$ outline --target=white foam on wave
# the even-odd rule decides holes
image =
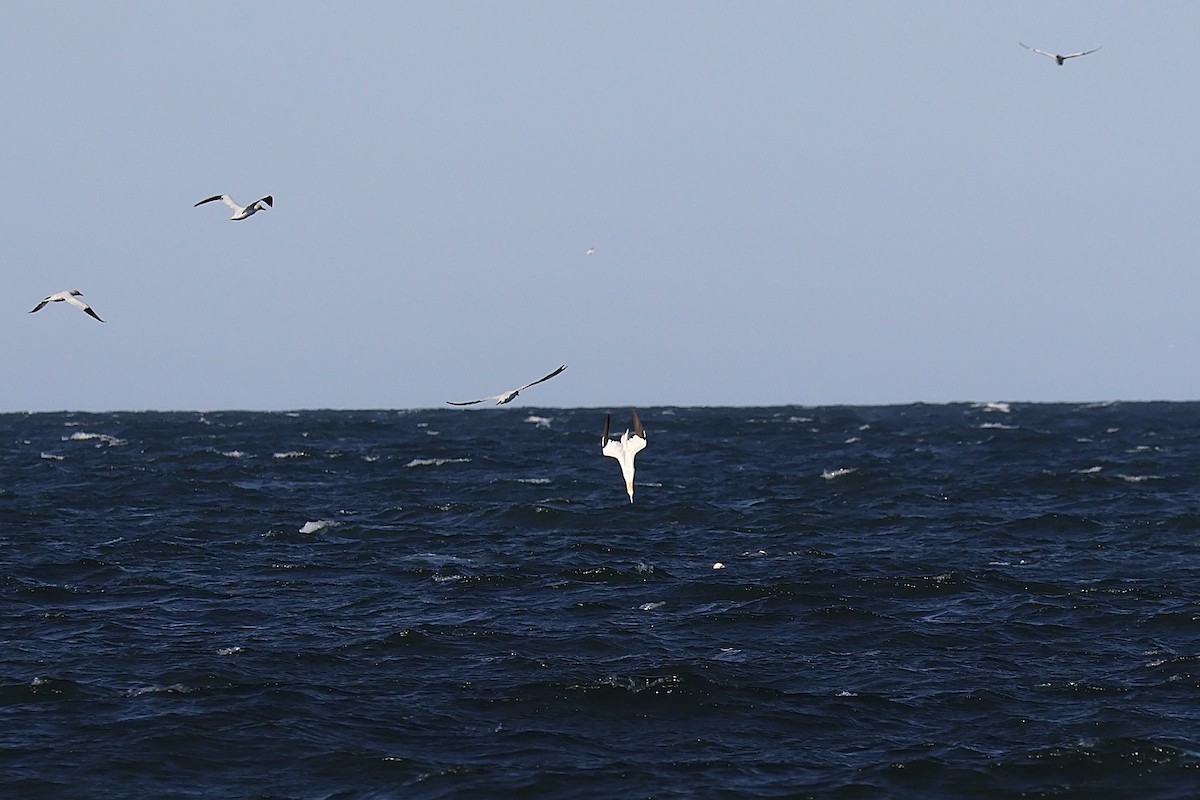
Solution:
[[[641,605],[638,608],[643,611],[651,611],[656,610],[666,605],[666,602],[648,602]]]
[[[552,483],[551,479],[547,478],[517,478],[513,481],[520,483],[542,485]]]
[[[40,453],[40,458],[46,460],[53,460],[60,461],[65,460],[66,456],[55,454],[44,452],[44,451]]]
[[[745,661],[742,648],[722,647],[712,658],[713,660],[724,661]]]
[[[342,523],[331,520],[318,520],[316,521],[307,521],[299,530],[300,533],[307,534],[318,532],[327,528],[336,527]]]
[[[77,431],[68,436],[62,437],[62,441],[84,441],[97,440],[110,446],[127,445],[127,440],[120,439],[107,434]]]
[[[282,452],[277,452],[273,454],[273,458],[277,459],[300,458],[307,457],[308,453],[301,451],[284,451]]]
[[[237,459],[248,457],[248,454],[239,450],[233,450],[229,451],[221,451],[219,454],[225,457]]]
[[[974,403],[973,408],[979,409],[988,412],[1011,413],[1011,405],[1006,402],[988,402],[984,403]]]
[[[1101,472],[1103,468],[1100,466],[1093,466],[1089,468],[1078,470],[1073,471],[1078,474],[1095,474]]]
[[[1162,476],[1154,475],[1143,475],[1139,476],[1123,474],[1117,474],[1115,477],[1128,482],[1135,483],[1139,483],[1152,480],[1162,480]]]
[[[428,458],[426,459],[413,459],[403,466],[408,467],[431,466],[441,466],[445,464],[456,463],[467,463],[472,460],[468,458]]]
[[[826,480],[832,480],[856,472],[857,468],[839,468],[832,470],[824,470],[821,477]]]
[[[124,694],[129,697],[138,697],[146,694],[169,693],[186,693],[194,690],[190,689],[182,684],[178,683],[169,685],[160,685],[141,687],[134,689],[127,690]]]
[[[978,428],[985,429],[1012,430],[1017,430],[1019,426],[1010,425],[1002,423],[981,423]]]
[[[216,654],[222,656],[234,655],[244,651],[244,648],[240,646],[231,646],[229,647],[224,647],[216,649]]]
[[[539,428],[546,429],[550,427],[553,418],[530,415],[523,421],[527,423],[531,423],[535,425]]]

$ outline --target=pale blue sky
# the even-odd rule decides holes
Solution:
[[[416,408],[498,393],[568,363],[568,371],[515,401],[528,406],[725,405],[1200,398],[1197,248],[1200,5],[1194,3],[547,2],[309,3],[6,3],[0,53],[4,182],[0,328],[6,374],[0,410]],[[244,202],[273,193],[276,208],[237,223],[223,206],[191,204],[222,191]],[[76,287],[108,323],[103,326],[62,303],[26,314],[45,294]],[[1051,50],[1104,49],[1059,67],[1016,42]]]

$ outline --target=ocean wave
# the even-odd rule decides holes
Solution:
[[[855,468],[838,468],[836,469],[823,471],[821,477],[826,480],[831,480],[855,473],[858,470]]]
[[[306,534],[316,533],[325,529],[340,526],[341,522],[330,520],[307,521],[299,530],[299,533]]]
[[[464,463],[470,463],[471,458],[414,458],[404,465],[405,467],[440,466],[447,464]]]
[[[97,440],[102,443],[109,446],[118,446],[127,444],[127,440],[118,438],[108,434],[89,432],[77,431],[68,436],[62,437],[62,441],[88,441]]]

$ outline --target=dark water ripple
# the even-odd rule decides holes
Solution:
[[[208,798],[706,797],[929,798],[1188,798],[1200,795],[1200,493],[1200,404],[1138,404],[642,410],[652,444],[639,458],[637,505],[626,504],[617,465],[597,452],[603,411],[502,409],[485,412],[123,413],[0,415],[0,597],[5,648],[0,658],[0,796]]]

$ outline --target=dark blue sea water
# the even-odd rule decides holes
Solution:
[[[1200,404],[964,405],[640,410],[650,445],[638,457],[636,505],[627,503],[617,461],[599,455],[604,412],[624,429],[629,409],[382,412],[23,414],[0,415],[0,796],[7,798],[1016,798],[1197,798],[1200,787]]]

